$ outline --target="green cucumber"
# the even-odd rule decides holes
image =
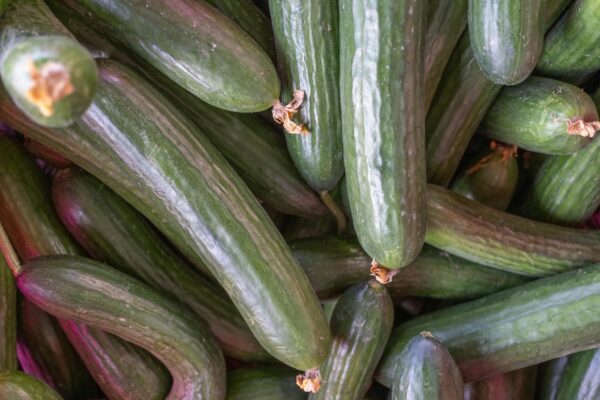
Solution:
[[[408,266],[399,270],[386,287],[394,299],[398,300],[407,296],[415,296],[442,299],[461,299],[476,298],[527,282],[525,277],[486,267],[461,259],[426,245],[417,258]],[[295,257],[303,268],[314,288],[320,298],[330,298],[340,293],[351,285],[371,279],[368,266],[371,260],[361,247],[355,238],[326,237],[291,241],[290,246]]]
[[[393,303],[385,287],[374,280],[358,284],[346,290],[337,303],[331,318],[331,325],[333,340],[330,352],[320,369],[323,382],[319,391],[310,395],[309,400],[335,399],[354,400],[362,400],[372,383],[372,376],[378,363],[392,329],[394,317]]]
[[[62,319],[70,319],[112,334],[146,349],[161,361],[169,370],[173,379],[173,385],[167,399],[171,400],[180,399],[184,400],[203,399],[217,400],[225,398],[225,362],[217,343],[204,323],[198,319],[192,318],[183,307],[142,283],[106,265],[81,257],[64,255],[39,257],[24,264],[17,278],[17,287],[32,302],[46,311]]]
[[[195,265],[206,265],[228,293],[261,345],[275,357],[298,369],[306,370],[319,366],[325,357],[330,339],[327,323],[309,282],[293,258],[289,249],[264,211],[241,180],[207,139],[197,133],[196,127],[135,73],[113,61],[99,60],[101,81],[97,96],[91,108],[75,126],[54,131],[30,124],[6,99],[0,90],[0,108],[6,120],[25,134],[59,152],[93,174],[147,217]]]
[[[590,400],[600,398],[600,378],[599,374],[600,360],[600,350],[592,349],[556,359],[544,364],[540,378],[539,385],[540,394],[538,400]]]
[[[60,395],[40,381],[24,373],[17,371],[12,371],[8,372],[0,372],[0,399],[15,400],[63,400]]]
[[[0,371],[17,370],[17,358],[16,354],[17,346],[17,296],[13,278],[6,262],[4,258],[0,256]]]
[[[581,84],[591,75],[600,69],[600,49],[598,45],[600,38],[600,3],[595,0],[577,0],[571,6],[568,11],[555,25],[548,33],[545,39],[543,53],[537,65],[537,71],[540,75],[551,77],[576,84]]]
[[[341,61],[341,86],[344,156],[347,189],[356,233],[365,251],[378,263],[385,267],[395,269],[404,267],[417,256],[422,246],[426,223],[425,203],[426,191],[424,141],[424,118],[422,88],[423,48],[425,25],[425,2],[417,0],[385,0],[374,2],[363,0],[340,0]]]
[[[29,153],[33,155],[35,158],[40,159],[56,168],[67,168],[73,165],[72,163],[60,154],[37,142],[28,138],[25,138],[25,147]]]
[[[116,266],[121,270],[186,305],[192,311],[206,321],[226,355],[243,360],[270,360],[269,355],[258,343],[224,291],[195,271],[164,242],[150,224],[133,208],[103,184],[84,171],[66,168],[53,177],[52,197],[59,217],[72,235],[88,253],[98,260]]]
[[[475,58],[487,78],[496,84],[503,85],[513,85],[523,82],[532,72],[541,54],[544,43],[544,23],[542,10],[543,2],[539,0],[469,0],[468,25]]]
[[[463,258],[486,266],[533,277],[545,276],[600,262],[600,232],[580,229],[568,228],[530,220],[500,211],[463,197],[439,186],[430,185],[428,193],[428,226],[426,240],[428,244]]]
[[[227,376],[227,400],[305,400],[308,396],[296,386],[295,379],[296,373],[292,370],[283,369],[274,367],[268,368],[264,368],[241,369],[230,372]]]
[[[459,369],[445,346],[428,332],[422,332],[408,342],[400,354],[392,386],[391,400],[454,400],[463,399],[463,382]]]
[[[96,66],[90,54],[82,46],[77,43],[41,0],[13,0],[0,21],[0,76],[5,87],[12,99],[23,112],[36,123],[50,127],[62,127],[70,125],[85,112],[90,105],[95,93],[98,79]]]
[[[498,375],[476,382],[470,383],[465,385],[464,400],[535,400],[536,384],[537,366],[527,368],[521,369]]]
[[[172,0],[167,2],[160,0],[119,0],[108,3],[102,0],[67,0],[63,4],[76,10],[94,27],[128,47],[179,85],[213,106],[237,112],[256,112],[269,108],[277,102],[279,94],[279,82],[274,65],[268,56],[249,35],[228,18],[202,0]]]
[[[595,131],[600,129],[596,108],[591,98],[580,89],[573,85],[552,79],[533,76],[518,86],[504,88],[484,118],[480,129],[487,137],[518,146],[523,149],[546,154],[570,154],[576,152],[589,144]]]
[[[338,31],[338,13],[337,0],[279,0],[269,2],[275,38],[280,76],[282,77],[282,101],[286,102],[292,99],[294,90],[304,90],[304,101],[299,111],[298,120],[305,124],[310,134],[286,134],[286,140],[289,152],[300,173],[312,188],[320,192],[328,191],[334,188],[344,172],[342,144],[341,107],[339,88],[339,71],[340,37]]]

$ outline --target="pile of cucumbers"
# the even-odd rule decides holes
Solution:
[[[600,137],[600,0],[0,0],[0,396],[0,400],[301,400],[535,400],[595,400],[600,393]]]

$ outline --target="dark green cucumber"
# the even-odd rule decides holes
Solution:
[[[430,185],[428,193],[428,226],[426,240],[428,244],[463,258],[486,266],[524,275],[537,277],[559,273],[567,270],[600,262],[600,232],[580,229],[568,228],[530,220],[500,211],[463,197],[439,186]]]
[[[289,370],[280,368],[266,368],[241,369],[230,372],[227,376],[227,400],[303,400],[308,396],[296,386],[295,379],[296,374],[293,370]]]
[[[40,159],[49,164],[57,168],[66,168],[73,165],[70,161],[65,158],[60,154],[37,142],[28,138],[25,138],[25,147],[29,153],[33,155],[36,158]]]
[[[243,360],[270,360],[269,354],[259,345],[240,315],[223,290],[195,271],[166,244],[161,239],[155,230],[138,212],[102,183],[83,171],[74,169],[67,169],[59,172],[53,179],[52,196],[59,217],[72,235],[93,258],[112,265],[182,303],[205,321],[219,342],[226,355]]]
[[[345,170],[347,189],[356,233],[364,249],[376,262],[388,268],[401,268],[411,262],[420,252],[426,224],[425,191],[424,117],[422,89],[423,49],[425,26],[425,2],[416,0],[389,0],[374,2],[363,0],[340,0],[341,63],[341,88]]]
[[[410,296],[428,297],[442,299],[465,299],[479,297],[527,282],[525,277],[485,267],[451,255],[426,245],[419,256],[408,266],[399,270],[386,287],[395,300]],[[326,237],[291,241],[290,246],[295,257],[300,263],[320,298],[330,298],[340,293],[351,285],[371,279],[368,266],[371,260],[361,247],[355,238],[346,238]]]
[[[590,400],[600,398],[600,350],[592,349],[556,359],[549,362],[543,365],[539,383],[539,400]]]
[[[39,257],[24,264],[21,272],[17,279],[17,286],[24,295],[37,306],[62,319],[70,319],[112,334],[146,349],[162,362],[169,370],[173,379],[173,385],[167,399],[171,400],[180,399],[184,400],[203,399],[217,400],[225,398],[225,362],[217,343],[204,323],[198,319],[191,317],[183,307],[137,280],[106,265],[81,257],[64,255],[58,256]]]
[[[597,44],[600,40],[600,3],[595,0],[577,0],[571,6],[568,11],[547,34],[544,44],[544,50],[537,66],[537,71],[540,75],[551,77],[576,84],[581,84],[591,75],[600,69],[600,48]]]
[[[0,108],[5,119],[22,132],[64,155],[93,174],[145,215],[193,264],[205,264],[225,289],[263,347],[277,358],[298,369],[306,370],[318,366],[325,357],[330,338],[325,318],[310,284],[293,258],[289,249],[264,211],[241,180],[207,139],[197,133],[196,127],[135,73],[115,62],[99,60],[101,80],[93,106],[75,126],[55,131],[41,128],[30,123],[0,94]]]
[[[268,108],[276,104],[279,94],[279,82],[274,65],[268,56],[247,33],[217,10],[202,0],[171,0],[167,2],[160,0],[120,0],[107,3],[102,0],[66,0],[63,6],[70,6],[84,16],[90,25],[124,44],[175,82],[206,102],[220,108],[240,112],[257,112]]]
[[[330,352],[320,369],[322,383],[319,391],[310,395],[308,399],[315,400],[333,399],[356,400],[363,400],[365,395],[372,383],[372,376],[378,363],[392,329],[394,317],[394,310],[392,301],[385,287],[374,280],[358,284],[346,290],[337,303],[331,318],[331,325],[333,340]]]
[[[62,400],[61,396],[42,382],[24,373],[17,371],[12,371],[8,372],[0,372],[0,399],[13,400]]]
[[[429,108],[447,63],[454,49],[467,25],[467,0],[429,0],[427,4],[427,27],[425,37],[425,56],[424,85],[425,111]]]
[[[463,400],[463,381],[458,367],[445,346],[428,332],[421,332],[407,343],[400,355],[394,376],[391,392],[391,400]]]
[[[51,127],[61,127],[70,125],[88,109],[95,94],[98,78],[96,65],[87,50],[77,43],[41,0],[13,0],[0,21],[0,74],[4,85],[12,99],[23,112],[36,123]]]
[[[16,354],[17,346],[17,296],[13,278],[4,257],[0,257],[0,371],[17,370],[17,358]]]
[[[518,86],[504,88],[484,118],[480,129],[487,137],[518,146],[523,149],[546,154],[570,154],[576,152],[589,144],[595,131],[600,129],[596,108],[590,97],[578,87],[552,79],[539,77],[531,77]]]
[[[496,84],[505,85],[514,85],[523,81],[532,73],[541,54],[544,43],[544,23],[542,11],[543,0],[469,0],[468,25],[475,58],[487,78]]]
[[[337,1],[307,0],[280,0],[269,2],[275,38],[280,76],[282,77],[282,102],[286,103],[292,99],[294,90],[302,90],[305,94],[299,113],[298,121],[305,124],[310,134],[286,134],[286,140],[289,152],[297,168],[311,187],[319,192],[332,190],[344,173],[342,142],[341,110],[339,88],[339,42]]]
[[[494,376],[477,382],[473,382],[465,385],[464,400],[535,400],[536,388],[537,366],[527,368],[521,369],[506,373]]]
[[[446,345],[459,367],[465,382],[477,381],[488,377],[526,367],[564,355],[599,346],[600,315],[595,310],[600,304],[600,265],[595,265],[538,280],[473,301],[443,309],[414,319],[397,327],[393,332],[376,375],[377,380],[387,386],[393,385],[394,371],[403,348],[413,336],[424,330],[429,331]]]

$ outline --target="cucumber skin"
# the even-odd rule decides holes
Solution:
[[[17,295],[13,277],[7,264],[4,257],[0,257],[0,371],[14,370],[18,369],[16,352],[17,344]]]
[[[548,33],[545,40],[543,53],[537,65],[537,73],[543,76],[551,77],[578,85],[582,83],[591,75],[600,68],[600,49],[597,45],[600,39],[600,3],[594,0],[577,0],[571,6],[568,11],[555,25]]]
[[[14,400],[64,400],[60,395],[40,381],[22,372],[16,371],[4,371],[0,373],[0,398]]]
[[[96,99],[91,108],[75,126],[57,131],[39,128],[24,119],[0,91],[0,107],[13,127],[18,126],[20,131],[64,155],[93,174],[145,215],[160,230],[195,264],[205,264],[223,286],[259,341],[273,356],[298,369],[305,370],[318,366],[325,357],[330,339],[326,320],[310,285],[277,231],[250,192],[208,140],[195,133],[195,127],[167,103],[159,93],[150,87],[131,71],[115,62],[99,60],[102,81]],[[136,103],[136,114],[121,113],[131,108]],[[161,120],[148,119],[153,115],[162,115]],[[276,276],[272,274],[274,266],[278,272]],[[240,249],[233,254],[232,248]],[[297,304],[304,304],[299,310]]]
[[[600,264],[538,280],[482,298],[418,317],[396,328],[393,332],[375,377],[382,384],[390,386],[394,377],[394,368],[405,345],[413,336],[424,330],[429,331],[446,345],[459,367],[465,383],[479,380],[502,373],[522,368],[564,355],[598,346],[600,342],[597,332],[600,327],[600,318],[594,310],[600,302]]]
[[[544,22],[542,16],[542,0],[506,0],[499,2],[495,0],[470,0],[468,22],[469,29],[474,55],[485,76],[496,84],[507,85],[515,85],[522,82],[531,74],[542,52],[544,41]]]
[[[536,393],[536,379],[538,370],[537,366],[521,369],[488,378],[478,382],[473,382],[465,385],[464,400],[534,400]]]
[[[144,282],[186,306],[206,322],[219,342],[225,354],[236,359],[251,361],[265,361],[272,360],[266,351],[260,346],[239,314],[222,289],[202,276],[171,250],[141,215],[122,199],[103,184],[90,175],[80,170],[70,169],[60,171],[54,178],[52,189],[52,197],[56,210],[64,225],[85,250],[97,260],[112,265],[117,265],[118,269]]]
[[[561,155],[575,153],[591,143],[591,138],[568,134],[568,122],[580,117],[584,121],[598,121],[598,114],[591,98],[580,89],[570,84],[547,78],[533,76],[518,86],[504,88],[482,121],[481,130],[487,137],[501,141],[505,143],[514,144],[523,149],[546,154],[556,154]]]
[[[596,349],[592,349],[581,352],[550,361],[544,365],[539,387],[540,392],[539,396],[539,400],[589,400],[598,398],[600,395],[600,388],[598,374],[600,363],[600,351]]]
[[[102,0],[67,0],[64,4],[76,10],[94,27],[124,44],[175,82],[203,100],[217,107],[236,112],[257,112],[269,108],[277,101],[279,94],[279,81],[274,65],[268,56],[247,33],[213,7],[201,0],[173,0],[166,2],[158,0],[123,0],[107,3]]]
[[[342,142],[341,104],[339,91],[340,47],[337,0],[280,0],[269,2],[277,53],[279,72],[282,79],[282,103],[286,103],[292,99],[294,89],[305,91],[305,97],[296,119],[305,124],[310,132],[308,135],[292,134],[285,134],[288,150],[294,163],[308,184],[315,190],[321,192],[333,189],[344,173]]]
[[[581,229],[568,228],[534,221],[499,211],[434,185],[429,185],[428,200],[428,229],[426,239],[428,244],[468,260],[490,267],[528,276],[536,277],[545,276],[600,262],[600,232]]]
[[[348,400],[363,400],[365,395],[372,383],[372,377],[393,327],[394,315],[394,307],[391,299],[385,287],[374,280],[358,284],[346,290],[337,303],[333,312],[330,323],[332,331],[333,340],[330,352],[327,358],[320,368],[323,382],[319,392],[309,394],[309,400],[343,399]]]
[[[296,372],[275,367],[269,368],[261,367],[263,368],[252,368],[236,370],[228,373],[227,380],[227,400],[305,400],[308,396],[296,386],[295,380]]]
[[[183,307],[142,283],[104,264],[82,257],[65,255],[40,257],[24,263],[22,272],[17,279],[17,286],[28,299],[47,312],[62,319],[69,319],[118,336],[149,351],[167,367],[173,378],[173,385],[167,399],[171,400],[214,399],[225,399],[225,362],[217,343],[202,320],[192,318]],[[82,291],[88,295],[81,296]]]
[[[411,0],[386,0],[373,3],[366,0],[341,0],[340,5],[341,61],[341,86],[344,156],[347,189],[356,232],[363,249],[380,264],[388,268],[401,268],[411,262],[421,250],[426,224],[426,209],[421,206],[426,200],[422,78],[423,43],[425,24],[425,5],[423,1]],[[390,29],[399,26],[403,29]]]
[[[463,400],[463,381],[459,370],[451,355],[443,344],[435,338],[424,337],[422,332],[410,340],[400,355],[398,364],[396,368],[395,379],[392,387],[391,400],[436,400]]]

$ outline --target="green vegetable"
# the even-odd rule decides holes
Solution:
[[[470,383],[465,385],[465,391],[464,400],[511,400],[515,399],[524,400],[534,400],[536,389],[537,366],[521,369],[507,373],[498,375],[476,382]]]
[[[539,400],[578,400],[595,399],[600,396],[600,382],[599,378],[600,354],[600,350],[592,349],[556,359],[549,362],[543,366],[539,384],[540,393]]]
[[[227,400],[303,400],[308,396],[296,386],[295,379],[295,371],[276,367],[263,368],[255,368],[241,369],[230,372],[227,376]]]
[[[0,371],[17,370],[17,358],[16,354],[17,344],[17,295],[14,280],[6,263],[3,257],[0,257]]]
[[[63,400],[60,395],[40,381],[24,373],[17,371],[12,371],[8,372],[0,372],[0,398],[9,400]]]

